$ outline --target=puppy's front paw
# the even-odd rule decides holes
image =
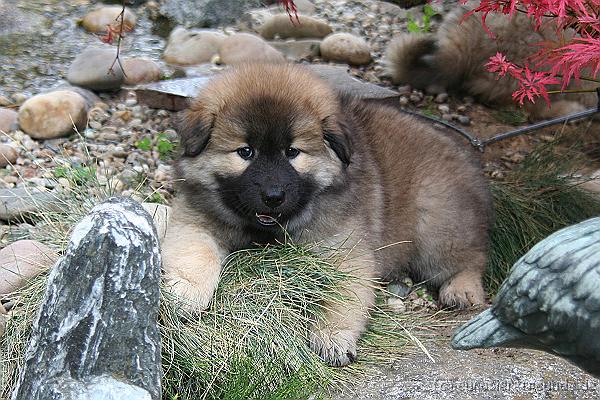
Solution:
[[[311,327],[309,334],[309,342],[311,349],[319,355],[323,361],[327,362],[331,366],[345,366],[355,361],[357,353],[356,346],[356,336],[352,330],[333,330],[323,324],[318,323]]]
[[[199,313],[202,311],[207,309],[214,294],[214,287],[206,287],[201,284],[196,284],[182,278],[176,277],[166,278],[166,284],[170,287],[171,291],[183,300],[182,306],[189,312],[195,313]]]

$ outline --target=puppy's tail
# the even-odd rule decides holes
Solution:
[[[387,71],[392,78],[393,83],[398,84],[408,84],[415,88],[435,92],[445,91],[450,84],[438,60],[439,47],[435,36],[431,34],[419,34],[412,33],[408,34],[402,34],[393,38],[388,47],[386,53],[386,63]]]

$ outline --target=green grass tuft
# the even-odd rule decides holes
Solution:
[[[491,188],[494,200],[496,219],[491,238],[491,252],[486,282],[489,293],[495,293],[515,262],[535,244],[561,228],[577,223],[600,214],[600,198],[584,190],[579,186],[583,182],[579,174],[580,167],[585,164],[576,144],[566,149],[558,150],[557,142],[550,142],[539,146],[501,182],[492,182]]]

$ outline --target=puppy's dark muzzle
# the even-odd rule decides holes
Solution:
[[[270,208],[274,209],[283,204],[285,200],[285,192],[278,188],[271,188],[266,190],[266,191],[262,193],[262,199],[264,204]]]

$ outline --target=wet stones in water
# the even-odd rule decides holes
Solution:
[[[176,25],[182,25],[188,27],[214,27],[235,24],[246,11],[263,6],[263,0],[230,0],[226,1],[218,0],[163,0],[159,11],[161,15],[165,17]]]
[[[105,6],[90,12],[82,19],[81,24],[87,31],[95,33],[105,32],[107,29],[107,25],[112,25],[116,23],[120,23],[120,18],[117,22],[117,20],[122,10],[122,6]],[[133,29],[136,24],[136,16],[129,8],[125,8],[124,23],[128,29]]]
[[[90,47],[86,49],[75,58],[68,71],[67,76],[68,82],[74,85],[79,86],[98,91],[119,89],[124,80],[124,74],[117,62],[113,64],[116,58],[116,48],[106,46],[102,48],[96,47]]]
[[[321,44],[320,49],[321,55],[325,60],[346,63],[353,65],[361,65],[368,64],[371,60],[371,55],[370,48],[367,42],[360,37],[347,33],[335,33],[326,37]]]
[[[178,26],[170,35],[163,57],[166,62],[181,65],[191,65],[209,62],[214,55],[218,54],[219,49],[226,37],[224,34],[214,30],[188,30]]]
[[[37,95],[29,99],[21,105],[18,115],[19,127],[34,139],[50,139],[65,136],[74,132],[74,127],[81,131],[85,128],[87,121],[87,107],[86,100],[79,94],[71,91],[62,90]]]
[[[291,38],[322,38],[332,33],[332,29],[326,21],[317,18],[306,16],[299,16],[300,23],[296,22],[292,22],[287,14],[278,14],[272,16],[266,20],[264,24],[259,28],[259,32],[262,37],[266,39],[273,39],[277,37],[282,39]]]
[[[12,398],[16,400],[118,399],[139,400],[161,400],[161,351],[160,334],[157,324],[159,306],[160,258],[159,244],[151,218],[139,203],[127,198],[113,198],[97,206],[75,227],[65,254],[53,269],[50,275],[44,302],[33,325],[31,337],[18,383]]]
[[[5,295],[21,288],[26,284],[28,280],[35,277],[45,270],[53,266],[58,259],[58,254],[47,246],[36,241],[30,240],[19,240],[7,246],[0,250],[0,295]]]
[[[13,110],[5,108],[0,108],[0,133],[6,133],[10,132],[16,128],[17,124],[17,112]]]
[[[263,62],[276,63],[285,62],[285,58],[282,53],[271,46],[265,41],[258,36],[247,33],[239,33],[227,37],[223,42],[220,48],[220,59],[222,63],[229,65],[241,64],[251,62]]]
[[[142,58],[129,58],[122,61],[125,74],[124,84],[129,85],[134,85],[144,83],[155,82],[160,80],[162,76],[162,72],[160,66],[155,62],[151,60]]]

